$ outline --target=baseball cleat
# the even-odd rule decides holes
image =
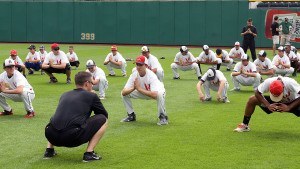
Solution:
[[[66,82],[67,84],[71,84],[71,79],[69,78],[67,78]]]
[[[207,97],[209,98],[205,98],[204,101],[212,101],[212,97]]]
[[[180,77],[173,77],[173,79],[176,79],[174,80],[179,79],[180,79]]]
[[[130,114],[129,113],[127,117],[121,120],[121,122],[129,122],[136,121],[136,116],[134,112]]]
[[[0,116],[11,115],[13,114],[12,110],[10,111],[3,110],[5,111],[1,112],[0,111]]]
[[[240,88],[234,88],[229,91],[240,91]]]
[[[160,115],[159,118],[159,123],[158,121],[157,125],[167,125],[168,123],[168,116]]]
[[[198,78],[199,82],[200,81],[202,77],[200,75]]]
[[[234,129],[234,131],[239,132],[246,132],[250,131],[250,130],[249,126],[243,123],[242,123],[238,125],[236,129]]]
[[[35,116],[35,112],[31,112],[27,111],[27,114],[23,117],[26,118],[33,118]]]
[[[55,152],[54,148],[46,148],[46,150],[44,154],[43,159],[50,159],[57,155],[56,150]]]
[[[85,152],[83,156],[83,162],[89,162],[97,160],[101,160],[103,158],[101,156],[97,155],[97,152],[96,154],[93,150],[92,152]]]

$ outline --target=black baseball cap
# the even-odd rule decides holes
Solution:
[[[26,49],[36,49],[35,45],[31,45]]]

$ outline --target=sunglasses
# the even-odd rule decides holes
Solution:
[[[5,68],[11,68],[16,67],[12,65],[10,66],[5,66]]]
[[[136,66],[143,66],[145,64],[137,63],[136,62]]]

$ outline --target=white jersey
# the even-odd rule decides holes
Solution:
[[[276,66],[280,60],[282,63],[282,64],[286,64],[290,65],[290,60],[284,53],[283,57],[278,56],[280,55],[275,55],[272,62],[274,66],[275,66],[279,69],[287,69],[282,65],[280,65]]]
[[[236,72],[238,72],[242,70],[245,72],[251,73],[255,73],[257,71],[256,68],[255,64],[249,61],[247,66],[245,66],[241,63],[243,62],[238,62],[235,66],[233,71]],[[247,75],[243,74],[241,74],[241,76],[248,77]]]
[[[78,57],[76,53],[74,51],[71,55],[70,52],[69,52],[66,54],[69,60],[69,61],[74,62],[74,61],[78,61]]]
[[[28,53],[25,60],[27,61],[31,59],[32,60],[41,60],[40,57],[39,53],[35,51],[35,53],[33,54],[30,52]]]
[[[16,67],[18,65],[22,65],[20,66],[24,65],[23,61],[21,60],[19,56],[18,57],[17,55],[15,60],[13,59],[12,58],[10,55],[9,59],[10,59],[14,60]]]
[[[139,71],[134,71],[130,76],[124,88],[133,88],[134,86],[134,82],[136,78],[138,79],[141,87],[146,90],[151,91],[165,91],[163,83],[159,81],[156,75],[151,70],[147,69],[146,68],[146,72],[145,76],[141,77],[138,72]]]
[[[58,65],[62,63],[69,63],[69,61],[66,55],[63,51],[59,50],[59,55],[54,55],[52,51],[48,53],[44,61],[45,64],[49,64],[49,61],[52,60],[53,62],[53,64]]]
[[[222,50],[221,55],[219,58],[216,54],[216,57],[221,59],[223,61],[230,60],[228,52],[226,50]]]
[[[200,54],[197,58],[197,60],[205,62],[206,61],[210,62],[214,62],[217,61],[217,58],[215,54],[212,50],[209,50],[208,55],[206,55],[204,51],[200,53]]]
[[[25,88],[29,90],[33,90],[32,86],[29,84],[27,80],[19,71],[15,70],[14,69],[14,73],[12,77],[10,78],[8,78],[7,73],[5,70],[4,72],[0,74],[0,83],[4,83],[6,87],[10,89],[11,90],[15,89],[19,86],[23,86]]]
[[[93,72],[91,72],[87,69],[86,72],[90,72],[92,74],[93,81],[94,80],[98,80],[101,78],[99,77],[106,79],[106,76],[103,70],[100,68],[96,66],[96,70]]]
[[[223,73],[221,71],[217,70],[216,70],[216,72],[214,80],[211,81],[211,83],[220,85],[218,84],[220,84],[220,81],[224,81],[227,82],[227,80]],[[204,82],[207,80],[207,75],[208,77],[207,72],[202,76],[201,81]]]
[[[290,60],[296,60],[297,59],[297,55],[292,51],[290,51],[288,55],[285,51],[284,54],[285,55],[287,55]]]
[[[192,53],[191,52],[187,52],[187,53],[186,55],[182,55],[182,53],[180,52],[178,52],[175,57],[174,60],[174,62],[178,62],[182,64],[184,64],[190,62],[195,62],[196,60]]]
[[[118,52],[117,51],[116,55],[113,55],[113,53],[111,51],[106,57],[105,61],[103,62],[105,62],[109,61],[109,57],[112,57],[113,60],[117,62],[121,61],[126,63],[126,62],[122,55]]]
[[[151,69],[155,69],[156,68],[158,70],[163,70],[163,69],[157,58],[153,55],[149,54],[149,58],[147,59],[148,61],[148,67],[151,71]]]
[[[257,58],[254,62],[254,63],[256,66],[258,68],[262,70],[268,70],[273,69],[273,65],[270,59],[269,58],[265,58],[265,61],[263,62]]]
[[[46,53],[48,52],[44,50],[44,53],[42,53],[39,51],[40,58],[42,62],[43,62],[48,53]]]
[[[283,103],[287,103],[296,99],[300,96],[298,93],[300,92],[300,86],[294,79],[287,77],[279,77],[281,78],[284,85],[283,98],[281,102]],[[277,77],[274,77],[266,79],[263,83],[262,83],[258,86],[258,90],[260,93],[264,93],[269,92],[269,88],[271,83],[279,78]]]
[[[229,57],[238,56],[238,58],[239,58],[244,55],[245,55],[245,53],[243,49],[244,48],[239,47],[239,49],[236,49],[235,47],[231,49],[229,53]]]

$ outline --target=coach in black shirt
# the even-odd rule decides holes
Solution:
[[[255,37],[257,36],[257,32],[256,27],[252,25],[252,20],[250,17],[247,21],[247,26],[243,27],[241,34],[242,37],[243,35],[243,42],[242,47],[245,53],[247,53],[248,46],[250,48],[252,59],[254,62],[256,59],[255,42]]]
[[[274,22],[272,24],[270,29],[272,34],[273,46],[273,56],[275,56],[276,46],[277,45],[279,44],[279,27],[278,20],[278,16],[275,16],[274,18]]]
[[[88,144],[86,151],[83,156],[83,161],[88,162],[94,160],[99,160],[102,158],[94,152],[94,149],[103,135],[107,127],[107,122],[108,114],[97,95],[97,94],[91,92],[92,90],[92,75],[87,72],[80,72],[75,75],[75,79],[76,89],[65,93],[61,97],[58,106],[54,115],[51,119],[49,124],[45,127],[45,135],[48,140],[47,148],[45,152],[44,157],[46,159],[50,158],[56,155],[56,153],[53,146],[76,147],[87,142]],[[91,116],[92,110],[95,115]]]

